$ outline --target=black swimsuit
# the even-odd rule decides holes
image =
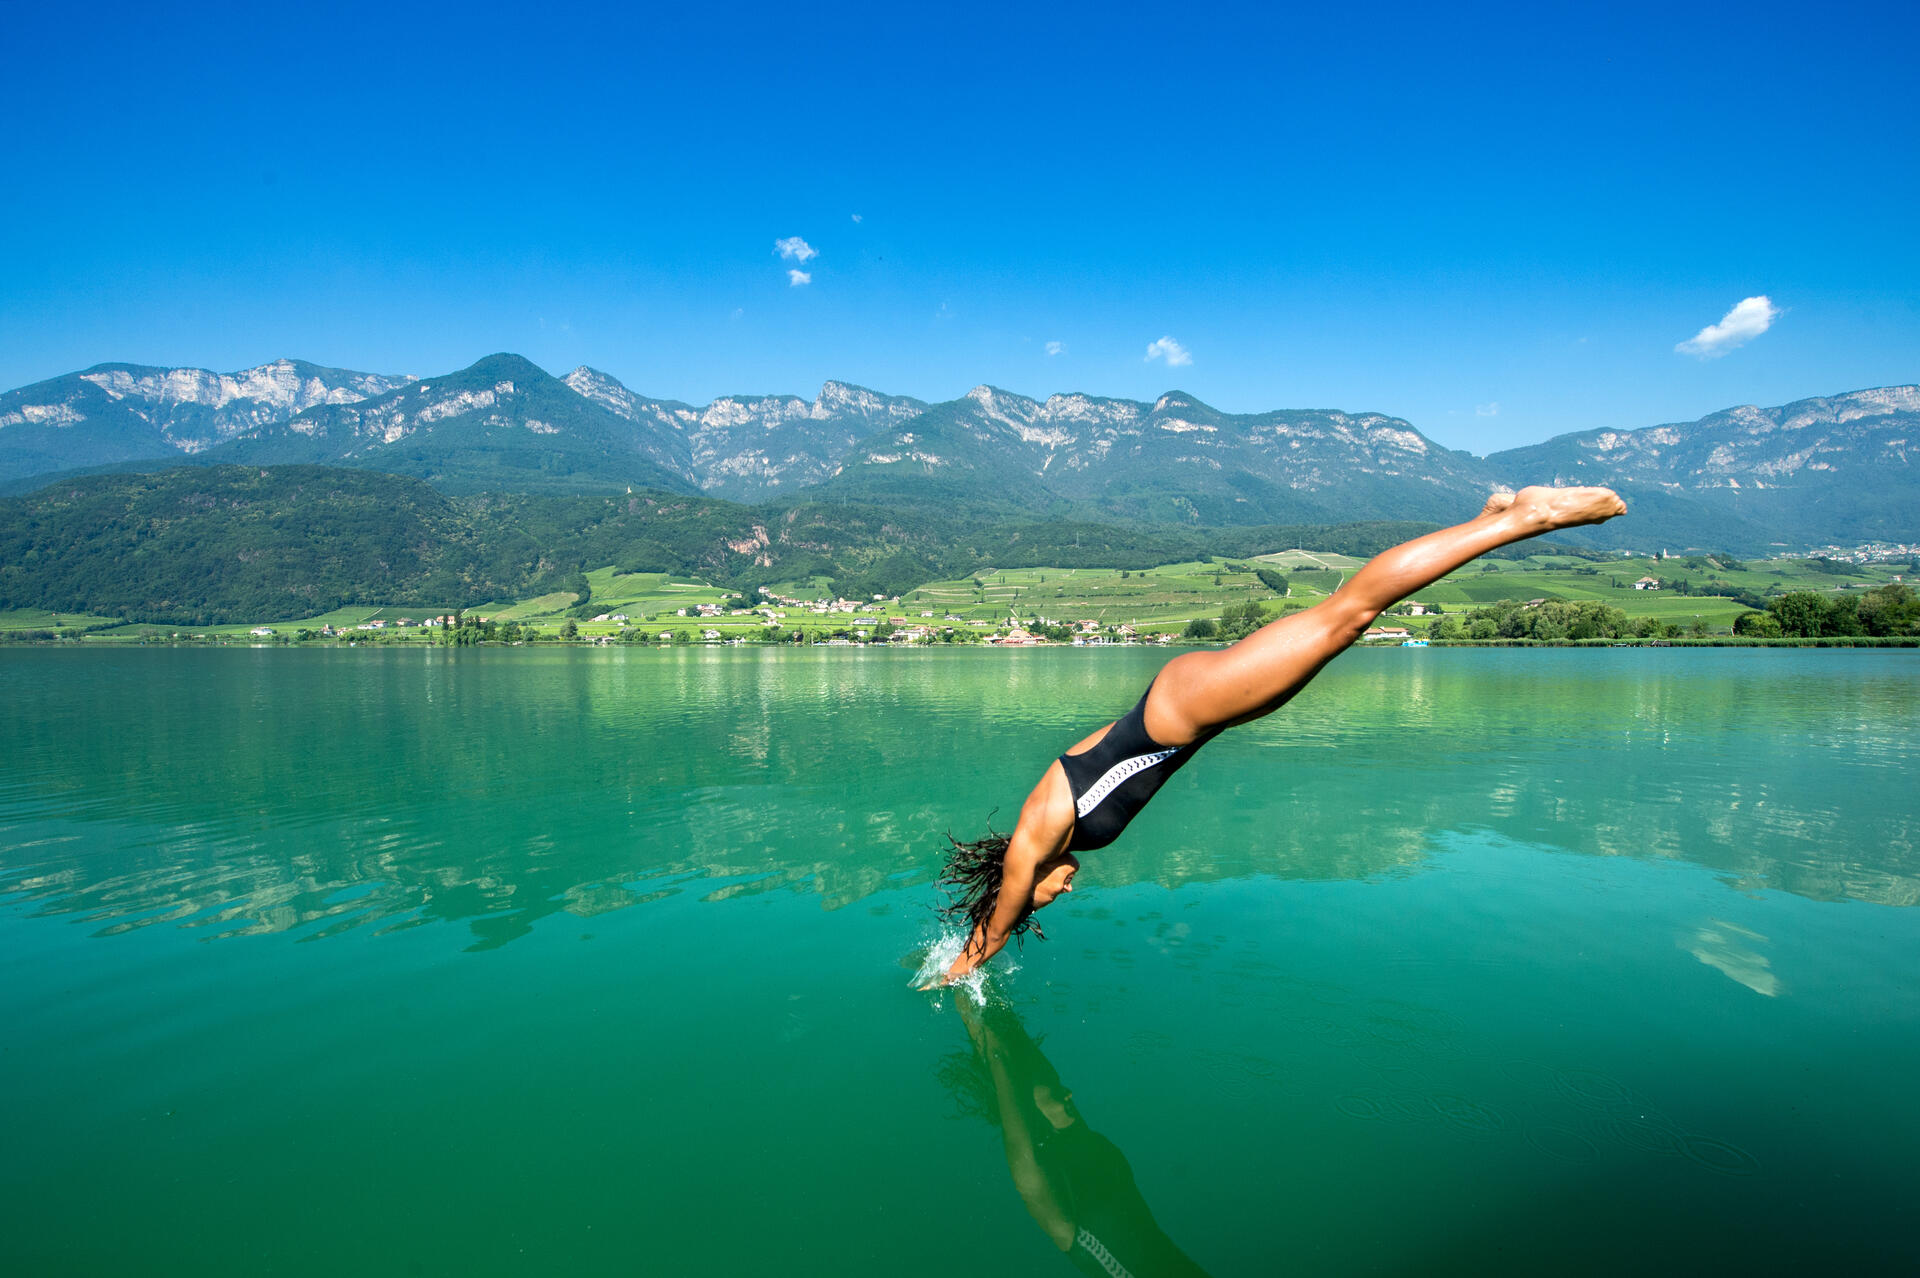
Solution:
[[[1075,852],[1101,848],[1113,842],[1160,787],[1211,737],[1211,733],[1183,747],[1166,747],[1150,738],[1144,726],[1144,712],[1151,685],[1135,707],[1115,723],[1100,741],[1084,753],[1059,756],[1075,801],[1076,821],[1067,849]]]

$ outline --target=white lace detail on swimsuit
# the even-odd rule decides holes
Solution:
[[[1076,1242],[1108,1273],[1117,1278],[1132,1278],[1132,1274],[1106,1247],[1098,1238],[1083,1227],[1076,1230]]]
[[[1105,773],[1076,800],[1076,816],[1083,819],[1128,778],[1178,753],[1174,748],[1125,759],[1116,764]]]

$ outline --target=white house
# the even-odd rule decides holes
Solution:
[[[1633,584],[1633,588],[1637,590],[1660,590],[1660,580],[1651,576],[1644,576]]]

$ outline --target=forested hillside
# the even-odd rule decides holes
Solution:
[[[737,588],[815,575],[829,577],[845,595],[893,594],[988,567],[1124,567],[1218,555],[1242,557],[1297,545],[1363,556],[1432,526],[1400,523],[1190,529],[1026,520],[969,520],[959,515],[849,503],[754,508],[708,498],[657,492],[604,496],[447,496],[420,480],[367,471],[296,465],[277,467],[185,467],[154,475],[95,475],[63,482],[24,497],[0,501],[0,608],[44,608],[180,623],[311,616],[356,601],[448,608],[560,589],[580,570],[613,564],[625,570],[688,573]]]

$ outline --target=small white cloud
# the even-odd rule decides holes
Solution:
[[[1677,353],[1689,354],[1703,360],[1720,357],[1752,340],[1768,330],[1782,312],[1764,294],[1744,299],[1737,304],[1717,323],[1704,328],[1694,337],[1678,344],[1674,348]]]
[[[1475,405],[1475,415],[1481,417],[1494,417],[1499,415],[1501,405],[1497,400],[1483,404]]]
[[[801,287],[811,283],[812,277],[810,273],[795,269],[788,269],[790,287]]]
[[[1049,356],[1057,356],[1064,353],[1065,348],[1062,342],[1055,340],[1045,342],[1045,353]]]
[[[1168,367],[1186,366],[1192,363],[1192,356],[1180,343],[1170,336],[1164,336],[1148,345],[1144,362],[1150,362],[1162,358]]]
[[[734,321],[740,320],[744,314],[744,308],[737,307],[730,313],[730,319]]]
[[[863,216],[857,212],[850,215],[853,222],[860,223],[863,221]]]
[[[776,240],[775,251],[782,259],[803,264],[818,255],[818,251],[797,235]]]

